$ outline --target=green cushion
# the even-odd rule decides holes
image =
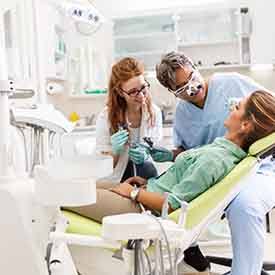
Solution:
[[[100,236],[101,236],[101,233],[102,225],[92,220],[79,215],[69,211],[63,210],[62,209],[62,213],[68,218],[69,222],[69,226],[67,229],[67,233],[72,233],[85,235]]]
[[[275,145],[275,133],[273,133],[269,135],[268,136],[257,141],[252,144],[249,149],[249,154],[254,156],[263,151],[267,149],[273,145],[274,143]]]
[[[218,183],[212,187],[195,199],[189,203],[188,210],[186,215],[185,226],[184,224],[185,229],[191,229],[195,226],[199,224],[201,220],[215,208],[217,204],[225,198],[229,191],[239,184],[239,180],[247,173],[248,173],[253,166],[257,162],[256,158],[250,156],[241,161],[227,176]],[[171,219],[177,222],[180,212],[180,208],[169,215]]]

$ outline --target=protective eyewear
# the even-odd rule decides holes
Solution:
[[[150,85],[146,80],[146,83],[142,85],[140,89],[137,89],[135,88],[128,91],[125,91],[121,88],[120,88],[122,92],[126,93],[128,96],[133,97],[137,97],[141,92],[144,95],[146,95],[150,87]]]
[[[199,74],[197,71],[193,71],[191,72],[186,84],[175,90],[168,89],[169,91],[170,92],[174,94],[177,98],[180,94],[184,93],[186,93],[190,96],[193,96],[197,94],[202,87],[202,85],[200,82]]]

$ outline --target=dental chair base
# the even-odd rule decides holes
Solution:
[[[1,229],[0,240],[1,245],[0,260],[1,274],[17,275],[19,274],[38,275],[47,275],[48,272],[45,260],[44,260],[48,236],[48,230],[50,221],[49,217],[35,202],[33,194],[33,181],[26,179],[0,179],[0,199],[2,207],[1,206],[0,213],[1,217],[0,224]]]

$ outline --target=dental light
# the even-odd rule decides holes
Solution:
[[[77,3],[63,2],[62,4],[58,6],[58,7],[62,14],[74,20],[77,31],[84,35],[90,35],[96,32],[101,26],[104,21],[105,21],[103,15],[91,4],[81,4]],[[57,5],[56,2],[55,5]]]

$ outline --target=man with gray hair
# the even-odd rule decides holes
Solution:
[[[152,157],[156,162],[173,161],[178,154],[188,149],[211,143],[216,138],[225,134],[224,120],[229,115],[230,109],[230,101],[244,97],[257,90],[261,90],[264,88],[246,76],[236,73],[214,73],[206,82],[190,58],[181,53],[175,52],[170,52],[163,57],[160,63],[156,67],[156,75],[160,83],[179,99],[176,109],[173,130],[173,139],[176,150],[170,150],[162,148],[153,152]],[[264,224],[265,218],[265,214],[273,207],[270,192],[264,185],[263,181],[261,184],[253,182],[243,190],[232,202],[225,212],[229,222],[232,238],[233,258],[231,271],[230,275],[260,275],[263,261],[265,228]],[[204,259],[198,247],[191,248],[185,252],[185,262],[200,271],[208,265]],[[199,261],[193,259],[195,255],[199,255]],[[275,193],[275,186],[273,194]]]

